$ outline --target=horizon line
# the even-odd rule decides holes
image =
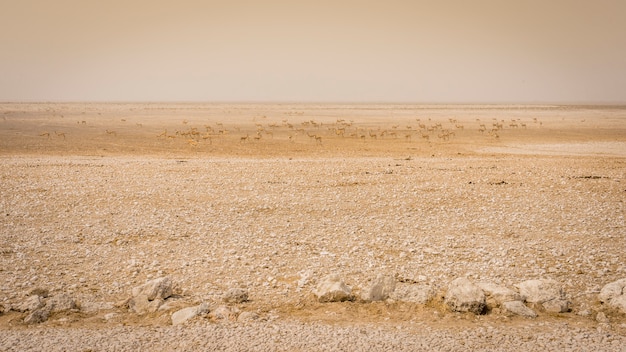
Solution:
[[[240,104],[245,105],[250,104],[280,104],[303,105],[313,104],[336,105],[423,105],[432,106],[443,105],[466,106],[478,106],[482,105],[497,106],[513,106],[517,105],[532,106],[544,106],[548,105],[555,106],[626,106],[626,101],[618,102],[603,101],[571,102],[508,102],[433,102],[380,100],[382,101],[319,101],[309,100],[305,101],[287,100],[99,100],[96,99],[92,100],[12,100],[0,101],[0,104]]]

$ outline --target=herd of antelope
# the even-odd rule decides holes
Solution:
[[[190,146],[195,147],[205,144],[212,145],[215,140],[225,140],[236,141],[242,146],[254,143],[262,143],[268,140],[285,140],[291,143],[310,143],[322,146],[326,141],[336,141],[349,138],[363,141],[367,143],[379,143],[386,140],[395,140],[409,142],[420,142],[433,143],[437,141],[441,143],[447,142],[462,134],[473,133],[477,136],[484,135],[499,141],[501,132],[506,129],[526,129],[530,123],[540,126],[543,124],[535,118],[526,122],[519,119],[499,119],[467,121],[461,121],[450,117],[446,123],[442,119],[420,118],[406,119],[404,123],[376,123],[357,122],[340,118],[328,119],[321,121],[306,117],[304,112],[289,112],[287,118],[270,122],[267,116],[255,116],[249,124],[233,124],[222,122],[208,122],[195,127],[192,119],[183,119],[179,122],[181,127],[170,132],[165,128],[154,137],[166,141],[182,141]],[[53,136],[65,140],[66,136],[65,132],[55,131],[51,133],[44,131],[38,135],[49,139]],[[118,135],[116,130],[105,129],[102,134],[116,139]],[[80,120],[76,124],[87,125],[86,120]],[[136,128],[143,128],[144,124],[136,123]],[[298,122],[291,121],[292,118],[298,119]],[[125,123],[127,119],[120,119]],[[125,131],[131,127],[125,127]]]

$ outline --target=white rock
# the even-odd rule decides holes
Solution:
[[[164,301],[160,299],[156,299],[151,301],[147,299],[147,296],[139,295],[141,296],[133,297],[128,303],[129,309],[133,312],[141,315],[143,314],[156,312],[164,302]]]
[[[391,298],[397,301],[408,302],[422,304],[426,304],[433,298],[435,293],[432,287],[425,285],[420,285],[405,283],[397,283],[394,291],[390,294],[390,298]]]
[[[66,294],[58,294],[48,299],[46,303],[47,308],[49,309],[51,313],[55,313],[67,311],[72,310],[78,308],[75,301],[71,297]]]
[[[569,303],[567,300],[561,299],[553,299],[555,300],[551,300],[544,302],[541,304],[545,311],[555,313],[564,313],[569,311]]]
[[[183,323],[199,315],[206,315],[209,311],[209,307],[207,303],[203,303],[197,306],[185,308],[178,311],[172,314],[171,318],[172,322],[172,325],[178,325]]]
[[[331,274],[321,279],[316,288],[313,292],[318,299],[318,301],[323,303],[328,302],[335,302],[346,301],[352,299],[351,293],[351,289],[341,280],[339,276],[335,274]]]
[[[31,295],[18,305],[14,306],[13,307],[12,309],[20,312],[33,311],[34,311],[44,306],[44,302],[42,298],[38,295]]]
[[[149,281],[142,285],[132,289],[132,293],[133,297],[144,296],[150,301],[157,299],[164,300],[171,296],[173,288],[171,280],[167,277],[162,277]]]
[[[494,300],[497,305],[501,305],[505,302],[514,301],[521,301],[522,299],[521,295],[515,291],[509,288],[492,283],[488,282],[480,282],[475,284],[481,288],[489,300],[490,298]]]
[[[48,318],[50,312],[46,309],[38,309],[33,311],[24,319],[24,323],[27,324],[37,324],[45,322]]]
[[[548,301],[565,299],[565,294],[560,284],[553,280],[545,280],[530,280],[522,282],[518,286],[520,294],[523,300],[530,303],[537,303],[541,304]]]
[[[599,300],[603,303],[607,303],[611,300],[615,298],[624,294],[624,290],[626,287],[626,278],[612,282],[606,285],[602,288],[598,296]]]
[[[609,305],[609,307],[617,309],[626,314],[626,278],[607,284],[602,288],[598,297],[601,303]]]
[[[395,290],[396,282],[394,278],[390,276],[378,275],[372,282],[370,286],[362,293],[362,299],[365,301],[381,301],[389,298],[391,293]]]
[[[486,306],[486,299],[485,295],[481,289],[466,278],[462,277],[452,281],[448,287],[448,290],[445,297],[445,302],[453,311],[462,312],[471,312],[477,314],[481,314]]]
[[[503,302],[502,301],[501,306],[504,310],[513,314],[519,315],[525,317],[534,318],[538,315],[531,309],[526,306],[523,302],[518,300],[513,301],[509,301]]]
[[[547,312],[560,313],[569,312],[569,303],[565,298],[565,293],[560,284],[554,280],[544,279],[540,280],[530,280],[522,282],[518,285],[521,296],[526,302],[540,304]]]

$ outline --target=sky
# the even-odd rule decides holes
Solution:
[[[555,103],[626,104],[626,0],[392,0],[379,1],[323,0],[232,0],[228,1],[156,0],[0,0],[0,101],[173,101],[218,102],[349,102],[464,103]]]

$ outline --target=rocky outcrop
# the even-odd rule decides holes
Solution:
[[[461,312],[471,312],[475,314],[482,314],[486,306],[486,298],[482,289],[474,284],[466,278],[462,277],[454,280],[449,284],[447,292],[445,296],[445,303],[449,306],[452,311]]]
[[[164,277],[163,278],[159,278],[149,281],[142,285],[132,289],[132,297],[128,302],[128,306],[130,310],[138,314],[143,314],[156,312],[166,299],[170,297],[173,291],[171,279]]]
[[[416,303],[425,305],[433,298],[435,294],[434,290],[431,286],[418,284],[401,283],[397,283],[394,291],[390,294],[390,298],[397,301],[406,302]]]
[[[343,301],[352,300],[351,289],[340,279],[339,275],[335,274],[331,274],[321,279],[318,283],[313,293],[317,297],[318,301],[322,303],[331,302],[339,302]]]
[[[521,300],[515,300],[509,301],[504,302],[499,306],[503,309],[505,313],[509,313],[520,316],[529,318],[533,318],[537,317],[536,312],[531,309],[524,304]]]
[[[179,310],[172,314],[171,319],[173,325],[178,325],[182,324],[191,319],[198,316],[206,315],[209,311],[209,307],[207,303],[203,303],[197,306],[189,307]]]
[[[392,294],[396,287],[396,283],[395,279],[391,276],[382,275],[378,275],[371,283],[362,293],[361,297],[365,302],[374,301],[382,301],[387,299]]]
[[[602,288],[598,296],[601,303],[618,310],[626,315],[626,278],[612,282],[606,285]]]
[[[487,308],[490,309],[500,308],[505,313],[531,318],[535,318],[538,314],[524,304],[522,297],[518,292],[510,288],[489,282],[481,282],[476,284],[476,285],[482,289],[486,296],[486,300]]]
[[[518,285],[520,295],[524,301],[538,305],[548,312],[557,313],[567,312],[569,309],[569,303],[566,299],[564,290],[559,283],[553,280],[545,279],[540,279],[538,280],[528,280],[523,282]]]

